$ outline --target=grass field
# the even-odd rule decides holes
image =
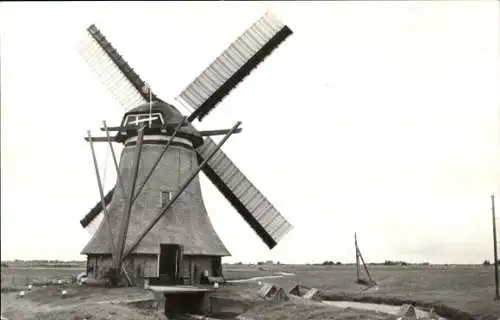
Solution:
[[[293,273],[297,276],[285,277],[267,280],[288,289],[297,284],[301,284],[322,290],[326,299],[330,298],[341,299],[344,294],[359,301],[388,301],[394,304],[399,304],[403,301],[410,302],[417,302],[422,305],[435,304],[444,304],[452,308],[465,311],[480,319],[495,315],[492,319],[498,319],[500,315],[500,301],[494,302],[494,275],[493,267],[473,266],[370,266],[371,277],[379,284],[379,291],[359,295],[360,287],[353,283],[356,273],[354,265],[327,266],[285,265],[259,266],[262,270],[255,266],[231,265],[225,273],[228,278],[236,278],[262,276],[278,271]]]
[[[35,267],[31,268],[25,267],[14,267],[6,268],[2,267],[1,272],[1,286],[4,290],[9,288],[14,289],[26,287],[29,284],[35,282],[44,282],[52,280],[61,279],[70,280],[72,276],[85,271],[84,268],[59,268]]]
[[[321,289],[324,299],[343,299],[347,297],[353,300],[383,302],[394,304],[405,302],[415,302],[419,305],[445,305],[451,308],[464,311],[478,319],[500,319],[500,302],[493,301],[494,292],[493,277],[493,267],[473,266],[370,266],[372,276],[379,284],[379,290],[374,292],[359,294],[361,287],[353,283],[356,273],[354,265],[324,266],[300,265],[224,265],[226,280],[274,275],[278,272],[294,273],[294,276],[261,280],[274,283],[288,290],[296,284]],[[75,301],[68,299],[64,300],[64,308],[60,307],[61,299],[57,298],[52,304],[40,297],[34,300],[17,298],[15,292],[9,293],[7,288],[13,288],[17,291],[29,282],[57,279],[69,279],[84,269],[78,268],[35,268],[1,267],[2,283],[2,314],[10,319],[82,319],[87,309],[96,314],[92,319],[154,319],[155,315],[148,314],[143,311],[129,310],[123,306],[111,305],[109,311],[105,306],[92,307],[92,300],[110,299],[110,291],[105,291],[95,294],[95,288],[87,288],[88,292],[75,294]],[[259,305],[247,312],[256,319],[378,319],[392,319],[392,317],[365,312],[348,311],[313,304],[303,305],[298,308],[296,303],[289,302],[279,307]],[[225,289],[228,296],[239,295],[249,299],[258,299],[255,294],[258,288],[256,283],[228,285]],[[13,313],[23,314],[27,309],[36,310],[25,316],[12,317]],[[131,292],[111,291],[118,295]],[[105,316],[108,311],[118,316]],[[51,293],[43,295],[51,298]],[[465,316],[461,319],[470,319]]]

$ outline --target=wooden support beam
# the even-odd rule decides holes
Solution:
[[[130,287],[131,286],[133,285],[132,281],[125,268],[123,264],[121,264],[121,269],[127,281],[127,283]]]
[[[219,130],[209,130],[199,131],[200,135],[203,136],[208,136],[223,135],[227,134],[230,130],[231,129],[223,129]],[[239,128],[232,133],[235,134],[236,134],[241,132],[242,130],[243,129]]]
[[[140,158],[142,149],[142,145],[144,136],[144,127],[141,127],[138,132],[137,144],[135,150],[133,166],[132,171],[132,177],[129,195],[126,199],[125,211],[120,225],[117,243],[117,256],[114,260],[114,266],[115,270],[119,270],[121,266],[123,252],[127,233],[129,224],[131,210],[132,204],[132,199],[135,191],[135,187],[137,180],[139,168]]]
[[[107,142],[108,140],[108,138],[107,137],[94,137],[90,138],[88,137],[84,137],[85,141],[89,142],[91,138],[92,142]],[[112,142],[115,142],[116,140],[117,139],[113,137],[109,137],[109,138]]]
[[[118,186],[120,190],[123,197],[125,198],[125,194],[124,187],[121,175],[119,171],[119,166],[114,148],[112,144],[112,138],[109,133],[110,132],[106,130],[106,138],[112,155],[113,161],[117,175],[117,178],[119,186]],[[132,284],[131,278],[130,278],[123,265],[121,265],[122,272],[124,273],[126,279],[129,286],[133,285]],[[103,120],[103,124],[106,129],[107,126],[105,120],[104,122]]]
[[[233,127],[216,146],[214,149],[204,160],[191,174],[181,186],[172,198],[160,211],[153,220],[143,231],[127,250],[123,256],[124,259],[131,253],[142,240],[146,235],[156,224],[167,211],[175,202],[186,188],[199,173],[206,164],[216,153],[232,134],[239,126],[242,123],[238,121]]]
[[[114,165],[116,173],[117,173],[118,186],[123,197],[125,198],[125,191],[123,182],[119,169],[119,165],[114,148],[112,144],[112,139],[110,135],[108,130],[105,130],[106,134],[106,138],[111,152]],[[104,128],[108,128],[107,127],[106,121],[103,121],[103,124]]]
[[[101,201],[101,205],[103,209],[105,220],[106,218],[106,223],[108,227],[109,241],[110,249],[112,253],[113,259],[117,255],[116,248],[113,237],[108,213],[106,206],[104,192],[101,180],[97,161],[93,145],[93,141],[90,130],[88,132],[87,130],[89,145],[90,145],[96,176],[100,195]]]

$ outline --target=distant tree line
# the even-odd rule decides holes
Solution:
[[[483,265],[486,266],[492,265],[493,264],[489,261],[491,260],[484,260]],[[498,260],[497,263],[497,265],[500,265],[500,260]]]
[[[83,260],[42,260],[44,259],[38,260],[26,260],[16,259],[12,261],[2,261],[2,263],[6,263],[10,262],[15,263],[34,263],[32,264],[41,263],[85,263],[85,261]]]
[[[415,263],[411,263],[404,261],[397,261],[387,260],[383,262],[371,262],[366,264],[370,265],[374,265],[393,266],[401,266],[416,265],[427,266],[431,264],[429,262]],[[332,261],[325,261],[322,263],[316,263],[311,265],[351,265],[356,263],[343,263],[339,261],[336,262]]]
[[[397,265],[406,266],[412,264],[405,261],[397,261],[387,260],[382,263],[381,264],[385,266],[393,266]]]
[[[78,267],[84,265],[86,261],[70,260],[72,261],[54,260],[45,260],[41,259],[37,260],[24,260],[17,259],[10,261],[2,261],[1,266],[5,268],[10,267],[18,266],[31,267],[49,267],[58,268],[65,267]]]
[[[282,265],[283,263],[279,261],[275,262],[271,261],[273,260],[269,260],[267,261],[259,261],[256,263],[254,264],[259,265],[270,265],[268,264]],[[236,262],[235,261],[234,265],[255,265],[252,263],[244,263],[240,261]],[[232,264],[230,263],[222,263],[225,265]]]
[[[368,265],[379,266],[429,266],[432,265],[428,262],[411,263],[413,262],[400,261],[386,260],[383,262],[373,262],[367,263]],[[327,260],[321,263],[304,263],[305,265],[322,266],[345,265],[353,265],[356,263],[343,263],[339,261],[335,262],[330,260]],[[271,264],[279,265],[283,264],[279,261],[275,263],[270,260],[266,261],[258,261],[255,265],[267,265]],[[493,264],[489,261],[491,260],[484,260],[481,265],[488,266]],[[242,265],[242,262],[236,262],[235,265]],[[496,264],[500,265],[500,260],[498,260]],[[443,266],[448,266],[451,264],[443,264]],[[252,263],[248,263],[248,265],[252,265]],[[227,262],[223,264],[228,264]]]
[[[339,261],[335,262],[331,261],[325,261],[320,265],[341,265],[343,264]]]

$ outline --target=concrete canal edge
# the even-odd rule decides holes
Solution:
[[[321,298],[325,301],[348,301],[364,303],[382,304],[394,306],[401,306],[405,304],[410,304],[417,308],[426,309],[434,308],[435,312],[442,317],[451,320],[476,320],[476,318],[470,313],[439,303],[434,303],[418,300],[405,299],[394,297],[364,296],[358,296],[341,293],[321,292]]]

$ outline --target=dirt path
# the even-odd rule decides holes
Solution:
[[[270,279],[280,278],[288,276],[294,276],[296,275],[292,273],[280,272],[276,272],[275,275],[265,276],[261,276],[244,279],[230,280],[229,280],[226,282],[233,283],[239,283],[252,282],[261,280]]]

